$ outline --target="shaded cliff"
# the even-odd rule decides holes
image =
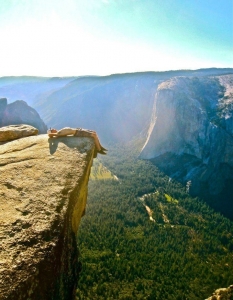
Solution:
[[[39,133],[46,133],[47,129],[47,127],[40,117],[36,110],[29,106],[27,104],[25,101],[19,100],[9,104],[7,104],[7,99],[5,98],[1,98],[0,101],[0,126],[14,125],[19,124],[27,124],[36,127],[39,131]]]
[[[211,195],[211,204],[221,210],[228,210],[229,216],[232,217],[233,209],[232,188],[233,184],[233,93],[233,75],[226,75],[224,76],[191,78],[189,77],[176,77],[164,82],[160,84],[156,92],[152,117],[147,140],[141,153],[141,158],[151,159],[170,176],[181,181],[185,184],[190,181],[190,192],[194,195],[200,195],[207,198]]]
[[[78,259],[78,252],[76,242],[76,235],[80,220],[85,211],[88,180],[94,152],[94,145],[92,139],[86,138],[67,137],[50,139],[44,135],[23,138],[0,145],[0,170],[2,175],[0,182],[0,284],[0,299],[16,300],[33,299],[47,300],[56,299],[73,299],[79,270]]]
[[[35,104],[37,110],[49,126],[61,128],[67,126],[67,115],[69,115],[69,126],[73,127],[77,125],[84,128],[90,128],[98,132],[102,141],[126,142],[148,127],[153,103],[154,94],[158,84],[156,77],[152,74],[132,74],[128,75],[99,77],[91,77],[77,78],[62,88],[58,90]]]

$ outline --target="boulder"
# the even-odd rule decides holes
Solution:
[[[28,299],[39,300],[73,300],[80,268],[78,260],[78,255],[76,235],[81,217],[85,211],[88,180],[94,152],[94,144],[92,138],[67,137],[50,139],[47,135],[38,135],[16,140],[0,145],[0,171],[2,175],[0,183],[0,300],[24,300]]]
[[[13,125],[2,127],[0,129],[0,142],[4,142],[25,137],[36,135],[38,134],[38,129],[29,125],[21,124],[19,125]]]

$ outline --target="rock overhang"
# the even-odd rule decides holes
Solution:
[[[87,194],[87,185],[94,152],[94,144],[91,138],[64,137],[60,138],[50,138],[46,135],[39,135],[19,139],[0,145],[0,170],[2,175],[0,181],[0,226],[1,240],[0,263],[0,299],[14,299],[16,292],[18,299],[26,299],[36,293],[39,295],[31,297],[38,300],[40,295],[44,299],[55,299],[55,294],[58,299],[69,299],[65,296],[59,296],[57,286],[62,284],[61,272],[66,274],[70,264],[68,256],[65,262],[64,253],[69,256],[68,247],[73,261],[76,254],[75,245],[75,238],[81,217],[85,210]],[[41,278],[42,266],[47,258],[46,272],[54,276],[54,280],[49,279],[47,283]],[[39,286],[42,287],[42,292],[38,293]]]

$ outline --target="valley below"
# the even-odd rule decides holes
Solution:
[[[233,280],[231,269],[233,260],[233,222],[213,210],[200,199],[191,197],[186,188],[160,171],[155,165],[148,161],[138,159],[136,150],[130,146],[115,145],[109,148],[109,156],[98,158],[104,166],[118,177],[119,181],[111,179],[91,179],[89,183],[89,192],[86,215],[81,224],[78,237],[78,242],[81,254],[82,270],[77,291],[77,299],[186,299],[205,299],[213,293],[219,287],[229,286]]]
[[[230,286],[233,282],[233,83],[233,69],[210,69],[123,74],[100,77],[96,76],[57,78],[25,77],[0,77],[0,119],[2,127],[11,122],[24,123],[36,121],[42,134],[47,128],[52,127],[59,129],[63,127],[86,128],[96,131],[104,147],[108,148],[108,155],[104,156],[99,155],[93,164],[89,182],[87,207],[78,232],[78,245],[81,255],[79,263],[82,267],[76,293],[76,300],[137,299],[158,300],[198,300],[208,298],[217,288]]]

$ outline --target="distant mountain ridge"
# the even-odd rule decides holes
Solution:
[[[58,89],[65,85],[69,82],[73,80],[73,77],[65,78],[53,77],[55,78],[45,77],[39,77],[23,76],[15,77],[0,77],[0,97],[7,98],[9,103],[18,100],[24,100],[30,105],[34,107],[36,100],[41,94],[48,95],[53,91]]]
[[[210,69],[169,71],[165,72],[146,72],[127,74],[118,74],[107,76],[92,76],[61,78],[20,77],[6,77],[0,78],[0,97],[8,97],[10,102],[16,99],[24,99],[38,111],[42,118],[48,126],[59,128],[66,126],[89,128],[97,131],[103,143],[111,143],[126,142],[141,137],[145,142],[140,158],[153,159],[167,174],[185,183],[191,181],[190,191],[195,194],[211,195],[211,200],[217,208],[221,210],[222,206],[230,208],[228,213],[233,215],[232,182],[233,184],[232,143],[233,126],[232,111],[232,68],[222,69],[212,68]]]
[[[9,102],[21,99],[37,110],[41,117],[47,125],[60,128],[66,126],[90,128],[96,130],[104,141],[125,142],[135,137],[141,132],[146,132],[149,126],[154,99],[157,87],[161,82],[175,76],[206,76],[233,73],[233,68],[222,69],[210,68],[212,69],[188,70],[183,70],[160,72],[147,72],[123,74],[118,74],[107,76],[91,76],[59,78],[23,77],[4,77],[0,78],[0,97],[7,97]]]

